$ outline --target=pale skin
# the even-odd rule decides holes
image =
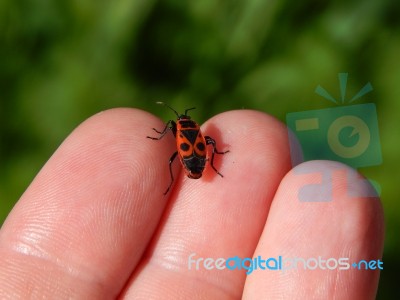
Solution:
[[[188,260],[190,253],[196,253],[196,257],[269,257],[281,255],[288,257],[349,257],[353,260],[368,259],[381,259],[383,246],[383,213],[379,199],[370,197],[349,197],[346,189],[358,187],[346,185],[346,172],[352,171],[342,166],[342,172],[334,172],[340,164],[326,161],[309,162],[297,167],[332,170],[333,200],[328,202],[303,202],[298,199],[298,189],[314,177],[300,175],[291,169],[286,128],[282,123],[264,113],[245,110],[227,112],[214,117],[201,126],[204,134],[212,136],[217,142],[219,150],[231,152],[216,157],[215,167],[225,176],[220,178],[208,165],[201,179],[196,180],[185,177],[177,160],[174,165],[175,182],[167,196],[162,195],[169,183],[168,160],[176,147],[171,133],[158,142],[145,138],[153,133],[151,128],[163,128],[163,122],[149,113],[133,109],[114,109],[93,116],[73,131],[40,171],[7,218],[0,231],[0,298],[46,298],[102,299],[119,297],[126,299],[375,299],[379,277],[379,270],[322,270],[256,271],[247,277],[244,270],[188,270]]]

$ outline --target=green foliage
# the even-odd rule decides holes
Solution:
[[[313,92],[319,83],[339,99],[337,73],[349,72],[348,95],[354,95],[366,82],[371,82],[375,90],[357,102],[375,102],[377,106],[383,156],[383,164],[378,167],[365,168],[364,174],[380,182],[387,223],[387,231],[384,262],[387,267],[400,265],[395,253],[400,253],[400,237],[396,232],[399,227],[398,176],[400,142],[399,138],[400,84],[400,47],[399,22],[400,3],[388,0],[346,1],[324,2],[313,0],[299,2],[287,1],[214,1],[140,0],[100,1],[1,0],[0,8],[0,224],[38,171],[66,136],[83,120],[96,112],[113,107],[122,106],[136,107],[159,113],[154,102],[162,99],[180,110],[189,106],[196,106],[195,118],[200,121],[225,110],[245,108],[261,110],[271,114],[284,121],[287,112],[326,108],[334,106]],[[390,281],[383,270],[383,286],[390,287]]]

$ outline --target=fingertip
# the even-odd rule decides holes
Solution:
[[[208,120],[202,127],[205,132],[216,140],[220,151],[227,151],[224,156],[219,156],[216,165],[220,173],[224,175],[224,181],[221,185],[220,189],[224,189],[225,184],[227,186],[226,190],[236,190],[241,188],[243,193],[247,193],[249,188],[250,190],[254,184],[254,191],[259,191],[267,189],[270,192],[274,193],[282,177],[289,171],[290,167],[289,147],[286,126],[274,117],[262,112],[250,110],[234,110],[219,114]],[[212,177],[212,170],[209,171]]]
[[[60,282],[67,285],[66,289],[73,286],[79,281],[88,281],[85,289],[77,288],[76,295],[96,295],[96,286],[101,285],[108,289],[104,294],[117,294],[137,264],[158,223],[167,200],[162,193],[169,180],[159,175],[173,145],[168,138],[159,145],[146,138],[152,127],[160,126],[161,121],[147,112],[135,109],[118,108],[98,113],[82,123],[64,141],[42,169],[18,202],[2,227],[0,236],[3,271],[0,275],[6,281],[7,272],[14,272],[17,265],[22,276],[14,280],[13,289],[21,288],[21,296],[27,282],[44,280],[49,275],[43,270],[53,270],[56,275],[47,282],[49,290]],[[6,262],[13,262],[12,267]]]
[[[257,288],[264,297],[271,297],[272,293],[270,288],[274,286],[276,293],[286,291],[288,297],[314,297],[315,285],[327,296],[341,298],[368,298],[376,293],[379,275],[379,270],[359,270],[349,267],[351,263],[367,260],[377,260],[382,257],[383,245],[383,213],[381,203],[368,182],[353,169],[339,162],[327,161],[309,161],[296,166],[283,179],[274,198],[268,218],[255,255],[268,256],[281,256],[283,260],[290,262],[295,258],[300,261],[319,260],[337,262],[341,260],[349,262],[347,269],[333,265],[329,270],[326,265],[319,264],[311,270],[299,264],[285,272],[279,271],[273,274],[265,271],[256,272],[246,281],[246,295],[252,295]],[[291,289],[286,289],[289,284]]]

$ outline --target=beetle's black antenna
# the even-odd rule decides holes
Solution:
[[[160,104],[165,106],[172,110],[176,115],[178,119],[180,116],[176,110],[175,110],[167,104],[163,102],[159,101],[160,102],[156,102],[156,104]]]
[[[185,112],[185,116],[187,116],[187,112],[190,110],[192,110],[196,108],[194,107],[192,108],[186,109]]]

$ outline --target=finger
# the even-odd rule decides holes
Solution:
[[[162,123],[150,114],[138,110],[128,109],[114,109],[96,115],[82,124],[67,138],[42,169],[10,214],[0,232],[0,293],[26,298],[32,295],[38,295],[55,299],[65,297],[94,299],[117,295],[138,262],[159,221],[167,199],[162,193],[170,178],[158,175],[161,167],[168,173],[166,162],[173,143],[164,143],[165,150],[158,148],[156,142],[146,138],[151,132],[151,127],[162,127]]]
[[[151,299],[223,299],[241,296],[246,272],[213,269],[208,271],[200,258],[226,258],[230,256],[251,256],[256,246],[267,216],[270,203],[281,179],[290,167],[286,129],[284,125],[275,119],[265,114],[253,111],[241,110],[221,114],[208,121],[202,128],[204,134],[216,139],[218,151],[230,150],[224,155],[216,155],[215,166],[224,177],[219,177],[209,165],[200,180],[191,180],[182,173],[173,191],[172,202],[163,217],[163,222],[153,240],[151,248],[146,253],[146,259],[131,279],[124,296]]]
[[[379,199],[372,197],[371,188],[350,168],[337,162],[313,161],[298,166],[287,175],[282,182],[274,199],[267,222],[254,256],[267,260],[271,258],[269,268],[255,270],[247,278],[243,299],[252,299],[256,298],[269,299],[284,298],[293,299],[374,299],[377,289],[379,273],[378,263],[373,267],[376,269],[360,270],[351,263],[381,259],[383,246],[383,214]],[[299,197],[305,187],[309,189],[308,199]],[[279,262],[280,256],[282,269],[273,270],[275,261]],[[357,265],[364,269],[363,263]],[[317,197],[321,202],[314,202]],[[324,193],[324,198],[319,197]]]

